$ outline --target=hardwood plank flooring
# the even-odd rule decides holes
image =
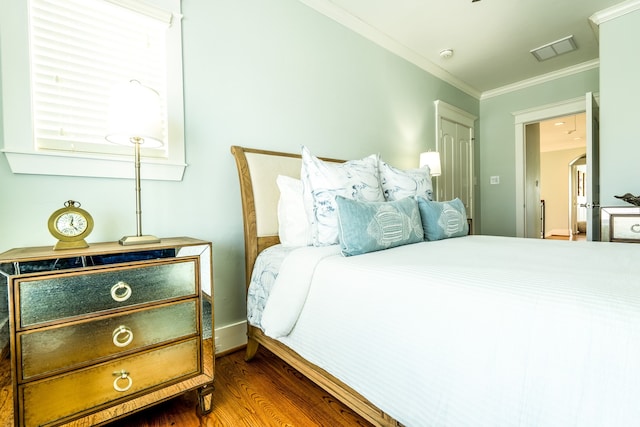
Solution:
[[[148,427],[181,426],[179,427],[241,426],[371,426],[368,422],[340,403],[332,396],[316,386],[287,364],[262,347],[252,362],[244,362],[244,350],[233,353],[216,359],[214,406],[212,413],[202,418],[196,417],[195,410],[196,398],[194,392],[164,403],[117,422],[111,423],[109,427],[123,427],[127,426]]]
[[[360,426],[371,427],[369,423],[264,348],[260,348],[255,358],[250,362],[244,362],[244,349],[216,359],[215,386],[213,397],[213,412],[204,417],[198,417],[195,410],[197,399],[195,392],[186,394],[111,423],[108,427],[205,427],[222,426],[227,427],[244,426],[249,427],[292,426],[330,426],[334,427]],[[8,359],[4,359],[0,365],[0,396],[1,402],[0,411],[12,410],[10,376],[3,374],[9,370]]]

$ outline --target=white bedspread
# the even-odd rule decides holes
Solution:
[[[407,426],[640,426],[640,245],[554,241],[486,236],[467,237],[415,244],[353,257],[329,253],[325,247],[316,257],[309,248],[293,252],[296,262],[285,260],[266,305],[263,321],[264,330],[358,391],[376,405]],[[287,287],[295,289],[296,298],[288,297]]]

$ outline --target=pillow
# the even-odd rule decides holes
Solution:
[[[433,199],[432,195],[433,191],[429,168],[425,167],[417,169],[405,170],[398,169],[388,164],[380,159],[378,165],[381,184],[384,196],[387,201],[398,200],[407,197],[418,196],[423,197],[429,200]]]
[[[469,232],[466,211],[463,203],[459,198],[449,201],[441,202],[430,201],[418,196],[418,204],[426,240],[432,241],[455,237],[466,236]]]
[[[325,162],[310,154],[309,150],[302,146],[302,160],[301,177],[303,184],[305,206],[308,219],[311,225],[313,246],[324,246],[338,243],[338,222],[335,198],[338,195],[354,200],[376,202],[385,200],[380,186],[378,168],[378,155],[372,155],[360,160],[353,160],[343,163]]]
[[[344,256],[351,256],[390,248],[406,244],[421,242],[425,239],[417,202],[413,197],[390,202],[360,202],[339,196],[335,196],[338,210],[340,245]]]
[[[301,180],[282,175],[278,175],[276,180],[280,193],[277,209],[279,234],[280,241],[283,246],[307,246],[311,244],[311,232],[303,200],[303,185]]]

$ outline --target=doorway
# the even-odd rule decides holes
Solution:
[[[587,210],[586,206],[587,202],[587,181],[586,177],[587,171],[587,156],[585,154],[570,162],[569,167],[570,196],[569,205],[570,240],[581,240],[586,237],[586,232]]]
[[[584,156],[584,165],[586,169],[586,115],[584,112],[549,119],[533,124],[528,124],[527,128],[536,125],[539,129],[539,142],[529,140],[530,132],[527,132],[527,181],[529,181],[529,167],[536,168],[529,159],[531,141],[536,143],[532,145],[540,147],[537,156],[539,163],[539,172],[536,182],[539,178],[539,198],[542,211],[540,215],[542,232],[533,236],[529,234],[525,237],[536,237],[560,239],[570,239],[576,234],[572,225],[571,220],[572,212],[578,213],[572,205],[575,199],[572,195],[572,185],[578,182],[570,174],[570,165],[578,158]],[[582,198],[586,196],[585,189],[586,175],[581,171],[582,185],[577,188]],[[528,213],[533,205],[529,203]],[[527,192],[532,186],[527,184]],[[531,199],[527,193],[527,200]]]
[[[525,237],[536,238],[570,239],[577,234],[577,227],[571,220],[578,212],[574,203],[578,203],[575,197],[585,197],[584,167],[586,169],[586,113],[579,113],[525,124],[525,154],[526,158],[525,173],[526,226]],[[580,174],[582,181],[578,182],[568,172],[567,166],[573,164],[579,157],[584,157]],[[572,193],[574,183],[576,187]],[[581,201],[582,206],[586,203]]]
[[[537,124],[557,118],[583,113],[586,109],[586,97],[580,97],[557,103],[538,107],[513,113],[515,121],[515,176],[516,192],[515,196],[516,220],[516,237],[525,237],[527,232],[525,227],[528,221],[534,220],[526,218],[529,217],[539,221],[540,216],[536,214],[532,215],[527,213],[532,209],[539,208],[541,197],[530,208],[531,202],[526,200],[527,177],[525,173],[540,167],[538,162],[527,165],[526,144],[526,126],[530,124]],[[563,187],[567,187],[566,170],[567,161],[564,165],[565,177],[562,181]]]

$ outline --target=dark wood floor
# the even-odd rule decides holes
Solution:
[[[187,394],[121,420],[111,423],[108,427],[158,427],[173,426],[177,427],[242,426],[252,427],[287,426],[295,427],[300,426],[372,426],[367,421],[357,415],[330,395],[317,387],[288,365],[266,350],[261,348],[255,358],[249,363],[243,361],[244,351],[236,352],[216,359],[214,402],[214,411],[204,418],[197,417],[195,412],[196,398],[194,393]]]

